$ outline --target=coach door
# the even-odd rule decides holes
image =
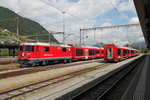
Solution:
[[[39,58],[40,57],[39,46],[35,46],[36,48],[35,52],[36,50],[36,58]]]
[[[85,49],[85,59],[88,59],[88,49]]]
[[[107,50],[107,59],[112,59],[113,57],[113,47],[108,47]]]

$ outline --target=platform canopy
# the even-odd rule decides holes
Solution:
[[[139,18],[142,29],[144,36],[148,49],[150,49],[150,0],[134,0],[135,7]]]
[[[0,48],[6,48],[11,49],[15,49],[19,48],[19,45],[17,44],[0,44]]]

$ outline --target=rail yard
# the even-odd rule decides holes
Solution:
[[[0,91],[0,99],[29,99],[33,100],[33,94],[34,96],[35,94],[34,99],[45,98],[51,98],[55,99],[59,97],[56,96],[60,96],[63,95],[68,92],[93,80],[100,76],[102,76],[111,71],[118,68],[125,63],[132,61],[133,59],[137,59],[138,57],[133,58],[127,59],[127,61],[123,61],[118,63],[106,63],[101,59],[97,59],[84,61],[74,62],[66,64],[62,64],[58,63],[50,65],[44,66],[33,67],[19,68],[14,69],[2,70],[0,72],[0,82],[1,86]],[[46,89],[49,88],[46,94],[41,96],[42,90],[45,94],[45,89]],[[58,95],[54,93],[58,91],[62,91],[61,92],[57,92],[61,94],[62,95]],[[62,87],[60,90],[58,89]]]
[[[0,100],[150,100],[150,29],[150,4],[149,0],[0,0]]]

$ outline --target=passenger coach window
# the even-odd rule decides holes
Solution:
[[[123,50],[123,56],[125,56],[126,52],[126,50]]]
[[[94,55],[94,50],[89,50],[89,55]]]
[[[62,51],[65,52],[66,52],[66,48],[62,48]]]
[[[44,51],[47,52],[49,52],[49,47],[44,47]]]
[[[100,50],[95,50],[95,54],[96,52],[98,55],[99,51]]]
[[[76,56],[83,56],[83,49],[76,49]]]
[[[25,49],[26,52],[34,52],[34,46],[26,46]]]
[[[118,50],[118,56],[122,55],[121,54],[121,50],[119,48]]]

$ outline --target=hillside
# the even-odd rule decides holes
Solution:
[[[44,34],[48,34],[48,31],[45,29],[38,23],[29,19],[21,17],[20,15],[19,18],[19,35],[25,36],[28,35],[33,35]],[[12,11],[6,8],[0,7],[0,29],[6,29],[10,31],[11,32],[16,33],[16,15],[17,17],[16,13],[15,13]],[[48,39],[49,37],[47,36],[41,36],[36,38],[38,39],[36,40],[50,40]],[[53,36],[52,34],[50,37],[51,43],[52,42],[58,42]],[[27,37],[27,39],[31,39],[35,40],[36,37],[34,36],[35,37],[31,36],[33,37]]]
[[[137,42],[139,43],[134,43],[131,45],[136,46],[140,46],[146,48],[147,48],[146,43],[144,42]]]

